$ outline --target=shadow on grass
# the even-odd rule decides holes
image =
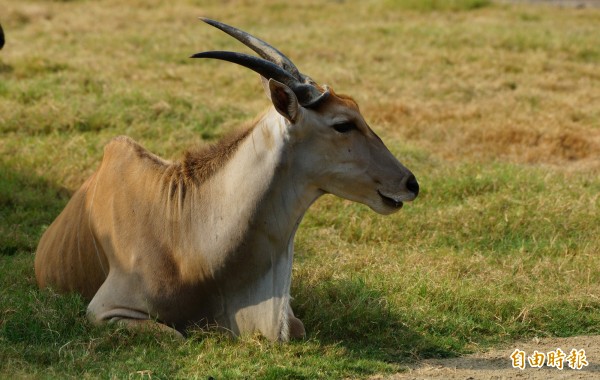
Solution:
[[[43,231],[56,217],[64,207],[70,196],[70,192],[26,171],[17,171],[0,161],[0,255],[12,255],[25,252],[29,253],[34,251],[38,241]]]
[[[48,360],[48,352],[36,348],[43,342],[65,342],[81,331],[76,322],[81,321],[82,313],[81,301],[76,297],[62,297],[47,291],[41,292],[37,289],[33,267],[34,253],[41,234],[60,212],[68,200],[71,193],[24,169],[18,170],[5,163],[0,161],[0,300],[0,343],[8,342],[8,345],[0,344],[0,356],[11,357],[13,351],[20,347],[20,353],[15,356],[30,362],[42,365]]]
[[[322,282],[315,286],[298,281],[292,292],[298,302],[293,302],[294,311],[305,324],[309,338],[314,338],[324,344],[336,344],[345,347],[351,355],[359,359],[377,360],[388,363],[405,364],[412,361],[428,358],[440,358],[456,356],[463,350],[463,345],[454,339],[442,338],[437,339],[415,330],[409,325],[414,324],[414,317],[393,310],[386,300],[386,295],[381,291],[370,288],[360,277]]]

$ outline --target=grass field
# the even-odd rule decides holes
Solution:
[[[8,41],[0,54],[0,378],[316,378],[361,378],[398,372],[417,359],[460,355],[533,336],[565,336],[600,334],[600,10],[506,5],[482,0],[306,1],[296,4],[273,1],[130,0],[72,1],[2,0],[0,18]],[[186,58],[201,50],[246,50],[240,44],[195,19],[202,15],[224,21],[264,38],[289,55],[304,73],[356,98],[367,120],[402,162],[417,175],[422,191],[418,199],[390,218],[377,215],[366,207],[328,196],[318,201],[305,217],[297,235],[292,291],[294,309],[307,328],[308,340],[276,345],[256,336],[233,340],[214,332],[194,331],[183,344],[168,337],[125,331],[115,326],[93,327],[86,320],[83,300],[36,289],[32,258],[40,235],[64,207],[71,193],[98,167],[104,145],[113,137],[125,133],[164,158],[178,159],[187,148],[213,141],[261,112],[268,104],[256,75],[234,65]]]

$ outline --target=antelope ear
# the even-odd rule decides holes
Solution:
[[[277,111],[288,120],[293,123],[296,121],[299,113],[299,104],[296,96],[290,88],[284,84],[273,79],[270,79],[268,83],[271,100]]]

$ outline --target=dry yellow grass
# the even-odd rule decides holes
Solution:
[[[328,2],[308,1],[292,7],[268,0],[259,6],[241,0],[218,3],[197,1],[165,2],[161,1],[43,2],[4,2],[1,11],[8,41],[1,60],[23,83],[10,91],[21,90],[37,100],[22,108],[14,97],[5,97],[0,105],[0,121],[22,120],[17,129],[25,129],[32,118],[51,120],[67,129],[84,115],[103,109],[117,95],[143,96],[152,110],[157,115],[172,109],[171,99],[182,97],[193,107],[200,105],[216,109],[233,107],[243,114],[224,124],[235,125],[240,119],[250,118],[266,105],[255,76],[241,69],[219,63],[199,63],[186,58],[194,52],[209,49],[244,49],[196,21],[196,16],[207,15],[249,29],[280,47],[298,62],[301,68],[320,81],[333,84],[338,91],[354,95],[372,124],[389,137],[407,141],[445,159],[471,161],[501,160],[520,163],[544,164],[598,173],[600,144],[600,94],[597,47],[600,43],[592,25],[600,21],[599,11],[587,10],[498,6],[471,12],[433,12],[424,19],[422,13],[395,7],[385,2]],[[112,134],[128,133],[165,155],[177,157],[183,141],[188,145],[201,142],[193,131],[175,128],[164,131],[142,122],[136,125],[136,109],[108,115],[124,122],[119,128],[99,131],[102,138],[82,152],[75,149],[56,153],[69,153],[91,167],[98,157],[85,161],[90,148],[97,152]],[[68,74],[33,90],[26,87],[37,75],[53,71]],[[79,102],[81,84],[100,95],[92,102]],[[73,189],[90,172],[79,166],[80,177],[60,180]],[[40,162],[31,162],[43,174],[52,169]],[[35,135],[56,127],[31,126]],[[50,144],[64,145],[58,136]],[[154,144],[156,137],[166,143]],[[77,98],[69,98],[74,89]]]

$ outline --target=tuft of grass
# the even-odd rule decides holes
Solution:
[[[0,57],[0,377],[47,378],[370,378],[404,370],[406,364],[419,359],[454,356],[529,337],[600,334],[600,248],[600,161],[600,124],[598,58],[600,11],[492,4],[479,0],[352,2],[305,1],[296,5],[268,0],[227,4],[199,1],[45,1],[5,0],[2,22],[8,41]],[[101,159],[103,146],[112,138],[126,133],[160,156],[177,160],[187,148],[213,141],[252,118],[268,105],[256,76],[238,66],[186,58],[199,50],[243,50],[240,44],[194,20],[203,14],[246,29],[278,47],[316,80],[355,97],[367,120],[399,159],[416,174],[422,189],[418,199],[393,216],[380,217],[364,206],[326,196],[311,208],[298,231],[292,286],[293,308],[308,330],[308,340],[281,345],[253,336],[232,340],[217,332],[193,330],[184,343],[170,337],[124,330],[117,326],[93,326],[85,319],[85,304],[79,297],[37,290],[33,270],[33,252],[42,233],[63,208],[72,192],[94,171]]]

